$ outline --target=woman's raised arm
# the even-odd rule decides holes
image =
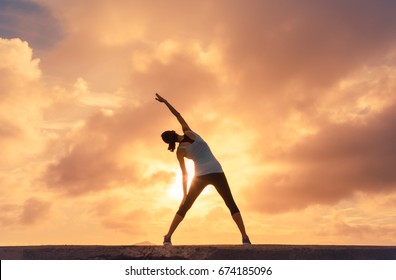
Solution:
[[[184,133],[187,130],[191,130],[190,128],[184,119],[178,111],[165,99],[157,93],[156,92],[156,97],[155,99],[160,102],[165,104],[171,112],[177,119],[181,125]]]

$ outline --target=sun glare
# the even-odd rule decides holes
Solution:
[[[180,169],[180,168],[177,169],[175,179],[172,185],[169,189],[168,194],[170,198],[177,200],[181,200],[183,195],[182,186],[182,173]],[[187,159],[186,163],[186,167],[188,174],[188,187],[189,187],[194,176],[194,165],[193,161]]]
[[[180,169],[180,167],[176,172],[176,176],[174,181],[170,188],[169,187],[168,194],[171,199],[172,199],[180,201],[182,200],[183,193],[182,186],[182,173]],[[189,188],[193,179],[194,175],[194,165],[193,161],[187,159],[186,163],[186,167],[188,174],[188,188]],[[212,188],[207,187],[202,191],[201,196],[209,194],[212,192]]]

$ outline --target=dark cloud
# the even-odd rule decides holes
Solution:
[[[369,1],[306,1],[298,3],[294,1],[250,1],[249,5],[236,1],[227,6],[228,13],[224,13],[225,36],[228,40],[225,54],[232,68],[239,69],[243,79],[241,83],[249,87],[256,86],[255,90],[259,92],[261,87],[267,88],[267,84],[284,86],[290,82],[295,83],[301,82],[307,85],[320,87],[331,84],[347,73],[366,63],[370,63],[374,58],[381,57],[395,45],[395,32],[396,20],[393,15],[396,8],[395,2],[389,1],[381,1],[377,2]]]
[[[19,38],[30,43],[36,50],[44,50],[53,47],[56,42],[62,37],[62,32],[57,21],[47,8],[29,0],[0,0],[0,36],[4,38]]]
[[[23,205],[23,210],[20,217],[20,222],[25,225],[32,225],[45,219],[48,214],[51,207],[51,203],[50,203],[33,197],[26,200]]]
[[[257,210],[269,212],[280,212],[303,208],[316,204],[335,204],[350,197],[357,192],[363,192],[372,194],[396,192],[396,175],[394,167],[396,166],[396,149],[394,143],[396,143],[396,106],[392,106],[380,114],[373,116],[363,123],[326,124],[318,134],[304,139],[301,143],[296,145],[277,159],[291,166],[287,172],[283,171],[272,175],[260,182],[261,187],[256,188],[250,192],[247,198]]]
[[[50,188],[60,189],[65,192],[72,195],[77,195],[111,187],[115,184],[124,184],[129,180],[134,179],[136,175],[136,170],[131,166],[121,166],[117,160],[119,145],[117,145],[118,140],[114,138],[110,131],[112,120],[107,120],[106,116],[98,114],[92,118],[92,122],[88,124],[69,140],[69,149],[64,156],[60,158],[58,162],[51,164],[48,168],[45,180]],[[107,125],[110,125],[106,130],[100,128]],[[113,144],[112,140],[117,142]]]
[[[240,110],[240,117],[257,126],[268,126],[272,130],[271,123],[281,123],[297,110],[309,118],[315,114],[318,106],[327,95],[331,94],[330,89],[345,77],[367,65],[372,65],[385,60],[396,46],[396,19],[393,15],[396,10],[396,4],[391,1],[305,1],[301,2],[289,1],[249,1],[248,5],[238,1],[231,1],[218,6],[227,9],[216,19],[220,27],[215,41],[221,46],[222,61],[230,73],[232,89],[238,96],[230,108],[237,106]]]

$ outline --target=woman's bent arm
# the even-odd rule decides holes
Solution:
[[[182,174],[182,179],[183,195],[183,199],[181,203],[182,204],[183,204],[187,195],[188,174],[185,164],[184,158],[185,154],[185,151],[178,149],[177,152],[177,158],[179,162],[181,168]]]

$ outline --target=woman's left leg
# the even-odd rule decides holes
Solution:
[[[242,217],[240,212],[234,200],[227,180],[224,173],[214,173],[213,176],[211,184],[213,184],[220,195],[223,199],[229,209],[233,219],[237,226],[244,240],[248,238]]]
[[[184,218],[184,217],[176,213],[173,219],[167,234],[164,237],[164,246],[165,244],[166,243],[171,244],[171,237],[174,232],[178,226],[182,221]]]

